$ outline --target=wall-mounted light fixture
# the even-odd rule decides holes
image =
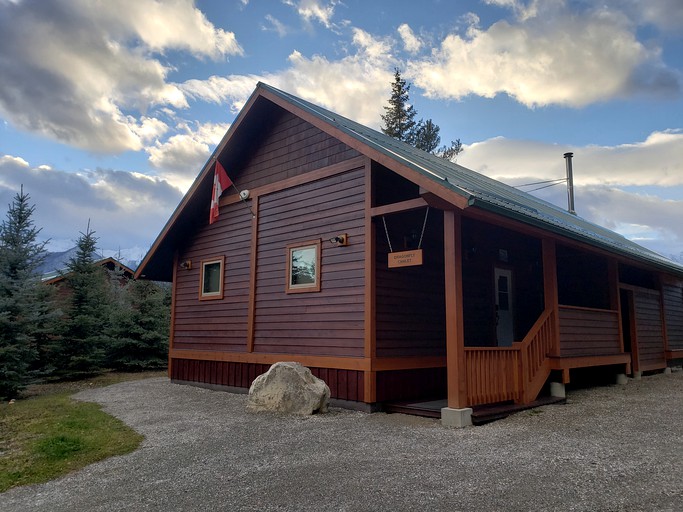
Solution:
[[[190,270],[192,267],[192,261],[190,260],[185,260],[181,262],[180,263],[179,267],[182,269],[186,270]]]
[[[343,246],[348,246],[348,236],[345,232],[344,234],[340,234],[335,236],[329,240],[332,244],[338,247]]]

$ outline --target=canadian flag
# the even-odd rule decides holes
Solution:
[[[218,160],[216,159],[211,203],[209,224],[213,224],[219,217],[219,199],[222,194],[228,187],[232,185],[232,182],[224,169]]]

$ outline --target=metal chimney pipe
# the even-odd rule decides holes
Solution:
[[[572,162],[573,152],[566,152],[564,156],[566,163],[567,190],[568,198],[568,210],[570,214],[576,215],[574,200],[574,194],[573,175]]]

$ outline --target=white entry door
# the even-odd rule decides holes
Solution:
[[[497,342],[498,346],[511,346],[514,339],[513,304],[512,283],[512,270],[500,268],[494,268],[495,283],[496,317],[496,328]]]

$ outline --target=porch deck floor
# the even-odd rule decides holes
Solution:
[[[567,399],[556,397],[540,397],[536,400],[528,404],[515,404],[511,402],[492,404],[473,406],[472,419],[473,424],[478,425],[504,418],[517,412],[547,405],[565,403]],[[447,400],[445,399],[417,402],[399,402],[385,403],[383,407],[384,411],[388,413],[400,413],[418,416],[436,418],[441,419],[441,409],[447,406]]]

